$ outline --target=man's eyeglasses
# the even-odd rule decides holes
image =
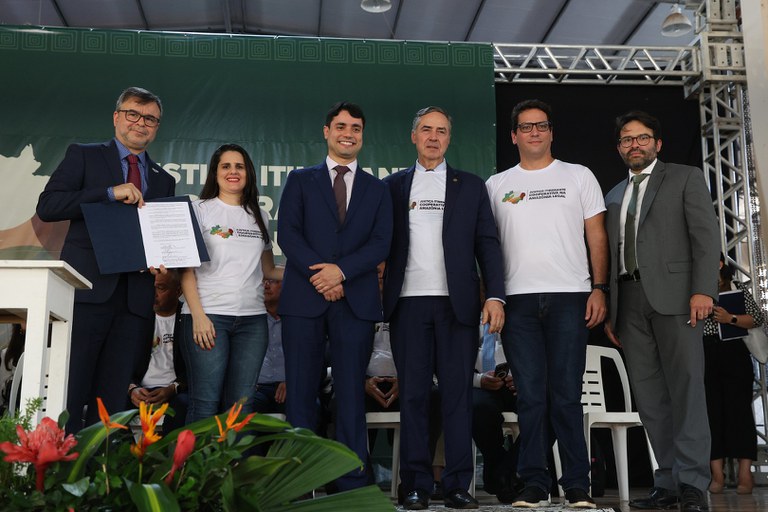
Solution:
[[[520,123],[516,126],[518,130],[523,133],[530,133],[535,126],[538,132],[545,132],[549,131],[552,125],[551,121],[543,121],[541,122],[533,123],[529,122],[525,123]]]
[[[280,284],[281,282],[280,280],[264,279],[263,282],[264,285],[271,285]]]
[[[144,122],[147,127],[154,127],[158,125],[160,121],[157,117],[150,115],[143,115],[138,112],[134,110],[127,110],[123,109],[121,110],[117,110],[117,112],[121,112],[125,114],[126,120],[130,122],[138,122],[142,117],[144,120]]]
[[[642,134],[634,137],[630,136],[621,137],[618,141],[620,146],[626,148],[631,147],[635,140],[639,146],[645,146],[649,144],[651,140],[654,136],[646,134]]]

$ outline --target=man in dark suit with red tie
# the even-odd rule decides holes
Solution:
[[[427,107],[417,113],[412,126],[411,138],[416,147],[418,159],[414,166],[385,178],[393,202],[394,224],[392,247],[386,268],[383,294],[385,321],[390,321],[391,343],[400,385],[401,421],[401,478],[406,496],[404,505],[407,510],[422,510],[428,507],[433,478],[428,442],[428,413],[433,374],[437,374],[445,438],[446,466],[441,479],[446,507],[465,509],[478,507],[478,503],[467,491],[473,475],[472,443],[472,387],[475,358],[478,346],[477,323],[481,316],[478,262],[489,298],[482,307],[482,323],[488,323],[491,333],[500,331],[504,321],[504,281],[501,248],[485,185],[481,177],[447,166],[444,156],[450,143],[451,119],[440,107]]]
[[[327,114],[323,130],[329,153],[322,164],[290,172],[281,197],[278,224],[278,242],[287,259],[278,313],[281,317],[287,389],[286,406],[287,419],[294,426],[314,429],[317,424],[317,397],[325,362],[325,345],[329,342],[335,394],[339,405],[336,423],[336,438],[355,451],[366,467],[349,473],[337,481],[339,491],[365,486],[369,481],[364,389],[366,368],[372,349],[375,323],[381,321],[382,314],[376,266],[387,258],[392,234],[392,206],[384,184],[359,166],[357,156],[362,146],[365,118],[359,106],[341,101]]]
[[[71,145],[40,196],[36,212],[43,221],[71,221],[60,257],[93,283],[92,290],[76,290],[75,296],[67,402],[67,408],[70,415],[66,431],[75,432],[83,428],[83,407],[88,405],[85,425],[97,422],[98,414],[95,399],[100,396],[108,410],[116,411],[124,408],[132,371],[153,331],[154,277],[148,272],[135,272],[104,274],[100,272],[81,208],[81,204],[116,201],[142,206],[145,199],[174,196],[175,180],[153,161],[146,152],[146,147],[155,139],[162,114],[162,104],[157,96],[143,88],[131,87],[121,92],[113,116],[115,138],[105,143]]]

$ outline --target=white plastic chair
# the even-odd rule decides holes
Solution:
[[[629,496],[627,440],[627,429],[642,425],[639,414],[631,410],[631,399],[629,382],[625,367],[617,349],[588,345],[587,347],[585,371],[583,377],[582,396],[584,431],[588,454],[591,461],[590,433],[592,428],[607,428],[611,430],[620,500],[627,501]],[[603,357],[613,360],[619,376],[623,392],[624,410],[612,412],[606,410],[601,361]],[[554,449],[556,471],[559,480],[562,472],[557,443]],[[658,465],[646,434],[649,456],[653,470],[657,469]]]
[[[392,470],[391,497],[397,499],[397,487],[400,482],[399,467],[400,441],[400,415],[399,411],[390,411],[386,412],[370,412],[366,413],[367,429],[394,429],[392,460]]]
[[[22,353],[19,358],[15,369],[11,385],[7,410],[8,415],[12,415],[15,414],[21,386],[21,382],[24,365],[24,353]]]

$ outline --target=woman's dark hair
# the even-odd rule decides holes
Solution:
[[[204,200],[217,197],[219,193],[219,187],[217,179],[218,166],[220,162],[222,154],[229,151],[237,152],[241,154],[245,163],[246,171],[246,183],[241,196],[241,204],[247,213],[251,214],[255,219],[262,233],[265,244],[269,242],[269,236],[268,231],[263,219],[258,201],[259,195],[258,189],[256,183],[256,178],[255,167],[247,151],[242,147],[236,144],[230,143],[221,145],[212,155],[209,165],[207,178],[199,197]]]
[[[7,370],[10,370],[18,364],[18,361],[21,355],[24,351],[25,343],[25,334],[20,324],[13,324],[12,329],[12,334],[8,345],[6,351],[4,359],[2,362]]]
[[[723,264],[723,266],[720,270],[720,274],[721,278],[725,281],[732,281],[734,273],[733,269],[726,261],[723,253],[720,253],[720,260]]]

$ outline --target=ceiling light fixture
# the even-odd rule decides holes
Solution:
[[[391,0],[362,0],[361,7],[364,11],[372,13],[382,13],[387,11],[391,9],[392,5]]]
[[[693,29],[691,21],[682,13],[682,7],[678,4],[673,5],[670,14],[663,20],[661,34],[668,37],[678,37],[689,33]]]

